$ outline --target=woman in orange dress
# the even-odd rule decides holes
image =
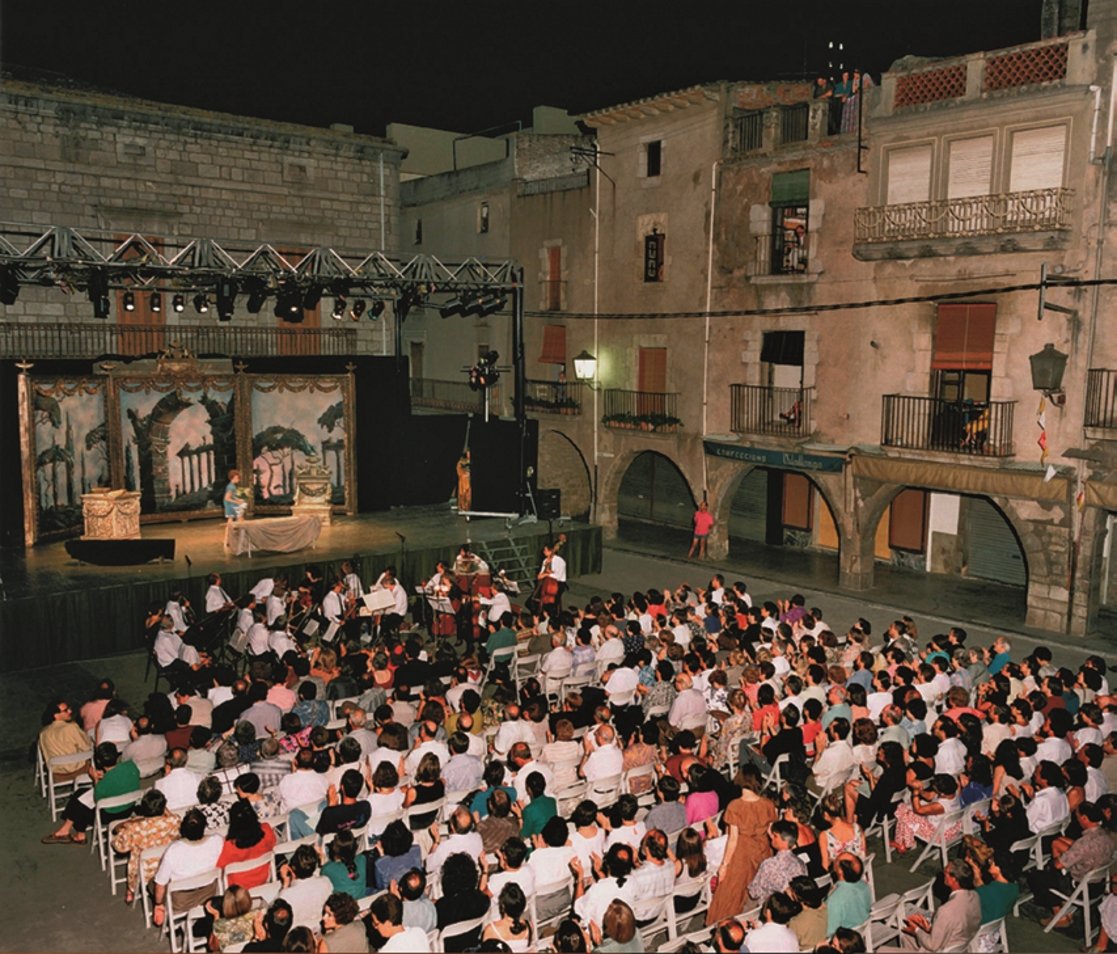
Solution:
[[[762,781],[759,768],[748,762],[740,770],[738,777],[742,785],[742,795],[728,805],[724,817],[728,830],[728,840],[723,860],[717,873],[718,881],[707,915],[707,924],[712,925],[727,917],[734,917],[742,913],[748,905],[748,886],[761,862],[773,853],[767,835],[768,826],[777,819],[776,806],[762,794]]]

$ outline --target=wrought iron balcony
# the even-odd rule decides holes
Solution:
[[[182,325],[130,325],[92,321],[67,323],[0,323],[0,358],[91,358],[104,355],[139,356],[158,353],[174,341],[197,355],[260,356],[285,355],[350,355],[358,352],[358,336],[355,328],[334,328],[243,326],[234,324]]]
[[[524,400],[525,408],[529,411],[567,415],[580,415],[583,397],[583,383],[579,381],[558,382],[534,379],[527,379]]]
[[[463,413],[483,413],[485,402],[485,392],[481,390],[473,391],[466,380],[446,380],[427,378],[412,378],[410,384],[412,406]],[[498,413],[501,405],[500,388],[496,386],[489,389],[491,413]]]
[[[1071,227],[1074,191],[1063,187],[1038,190],[859,208],[855,213],[855,242],[864,244],[947,238],[967,238],[1002,234],[1051,231],[1068,231]]]
[[[731,408],[731,430],[736,433],[747,433],[794,437],[806,437],[812,432],[811,412],[813,399],[813,388],[798,389],[735,384],[730,386]]]
[[[1088,427],[1117,430],[1117,371],[1110,369],[1089,369],[1087,377],[1087,386],[1084,425]]]
[[[893,394],[883,396],[881,440],[882,446],[953,453],[989,457],[1008,457],[1013,455],[1013,418],[1015,402],[996,402],[949,401],[936,398]]]
[[[604,393],[604,412],[602,423],[612,428],[664,432],[675,432],[682,424],[676,415],[678,393],[671,393],[616,389],[606,389]]]

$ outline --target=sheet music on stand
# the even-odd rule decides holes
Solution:
[[[451,601],[447,598],[439,596],[428,596],[427,601],[433,612],[451,615],[455,612]]]
[[[331,643],[335,640],[340,629],[340,624],[335,621],[331,621],[321,637],[322,642]]]
[[[319,622],[315,619],[308,619],[303,625],[300,630],[301,634],[309,638],[314,636],[319,631]]]
[[[387,611],[393,610],[395,606],[395,599],[393,595],[385,589],[378,589],[365,594],[362,598],[366,608],[373,613],[381,613]]]

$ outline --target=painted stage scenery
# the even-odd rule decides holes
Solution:
[[[235,405],[234,382],[230,379],[162,386],[150,380],[118,379],[122,448],[124,488],[141,492],[141,513],[194,512],[219,509],[229,470],[236,466]]]
[[[312,457],[317,457],[331,472],[332,504],[344,506],[346,497],[345,457],[346,453],[346,390],[338,380],[300,378],[296,379],[257,379],[252,382],[251,410],[252,430],[252,476],[255,503],[262,505],[289,505],[293,503],[297,484],[296,469]]]
[[[39,533],[43,535],[71,531],[82,526],[82,493],[111,485],[103,382],[92,379],[36,379],[32,386],[33,469],[36,494],[36,516]]]

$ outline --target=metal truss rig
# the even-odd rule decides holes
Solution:
[[[344,294],[358,291],[371,297],[420,299],[440,291],[514,292],[523,282],[515,262],[485,263],[473,257],[459,263],[444,263],[434,256],[418,255],[405,262],[394,260],[380,251],[354,253],[321,246],[294,255],[281,253],[267,242],[240,256],[210,237],[191,239],[171,254],[160,249],[138,232],[124,239],[89,237],[70,227],[52,226],[43,233],[28,226],[0,226],[0,269],[20,284],[54,287],[67,291],[87,289],[91,283],[107,282],[108,287],[137,291],[211,291],[219,280],[234,280],[242,291],[274,296],[283,290],[318,288],[328,293]]]

